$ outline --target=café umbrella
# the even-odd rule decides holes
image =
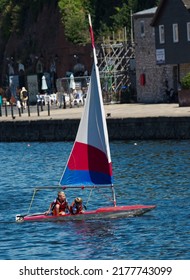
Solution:
[[[42,79],[42,84],[41,89],[44,91],[48,89],[48,88],[45,76],[43,74]]]
[[[75,88],[75,83],[74,76],[72,73],[70,76],[70,86],[69,84],[70,88],[70,89],[74,90]]]

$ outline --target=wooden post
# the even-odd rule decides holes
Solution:
[[[63,95],[63,109],[66,109],[66,104],[65,95]]]
[[[0,118],[2,115],[2,96],[0,94]]]
[[[48,99],[48,105],[47,103],[48,107],[48,116],[50,116],[50,103]]]
[[[21,108],[18,107],[19,118],[20,116],[21,118]]]
[[[17,100],[17,105],[19,116],[20,118],[21,116],[21,104],[20,100]]]
[[[5,114],[6,118],[8,115],[7,108],[7,104],[5,100]]]
[[[13,104],[11,102],[11,113],[12,119],[15,119],[14,114],[13,108]]]
[[[41,98],[41,111],[43,111],[43,100]]]
[[[40,116],[39,107],[39,103],[37,101],[37,115]]]
[[[27,104],[28,115],[30,118],[30,110],[29,101]]]
[[[44,99],[42,95],[40,95],[40,107],[42,112],[43,110],[43,106],[44,104],[43,103]]]

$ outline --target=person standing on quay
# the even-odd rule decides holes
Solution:
[[[20,94],[23,108],[26,109],[28,98],[28,93],[25,87],[22,87],[21,93]]]

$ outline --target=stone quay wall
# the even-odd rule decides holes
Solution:
[[[107,119],[108,130],[110,141],[117,140],[147,140],[176,139],[180,140],[185,139],[190,139],[190,117],[146,117],[140,118],[121,118]],[[63,120],[48,120],[4,121],[0,121],[0,142],[32,142],[37,141],[41,142],[56,141],[73,141],[76,135],[79,123],[79,119],[65,119]]]

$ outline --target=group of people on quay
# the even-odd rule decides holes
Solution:
[[[16,96],[12,95],[9,85],[4,91],[1,87],[0,90],[0,94],[2,101],[3,104],[10,105],[17,105],[18,108],[22,108],[21,107],[25,110],[28,104],[28,92],[26,88],[24,87],[20,88],[19,85],[16,89]]]
[[[83,203],[82,198],[78,197],[77,196],[69,207],[69,205],[64,192],[63,191],[59,191],[56,199],[50,204],[49,209],[44,213],[47,215],[53,215],[57,216],[60,215],[64,215],[67,213],[73,214],[73,215],[77,214],[81,214],[83,213],[85,208],[83,205]]]
[[[87,85],[85,81],[85,87],[83,86],[84,82],[80,82],[87,78],[81,77],[76,80],[78,81],[74,81],[74,75],[72,74],[68,77],[61,78],[57,81],[59,90],[52,91],[44,74],[42,77],[42,85],[41,90],[35,85],[30,82],[29,88],[22,84],[22,86],[14,84],[6,87],[7,88],[0,87],[0,91],[1,105],[17,105],[18,108],[26,109],[26,106],[30,104],[31,105],[41,104],[43,101],[43,105],[47,105],[47,100],[52,104],[57,104],[57,106],[61,108],[64,104],[72,106],[78,105],[84,105],[84,99],[86,95]],[[32,88],[30,87],[32,84]]]
[[[48,74],[51,80],[51,88],[56,91],[57,66],[57,61],[58,57],[56,54],[48,56],[43,54],[38,55],[30,54],[28,58],[22,59],[17,58],[13,55],[14,56],[7,57],[6,61],[5,72],[2,78],[2,83],[4,86],[10,85],[12,76],[17,78],[18,85],[19,85],[21,89],[23,86],[27,87],[27,76],[34,75],[38,76],[37,77],[38,86],[39,90],[41,90],[42,80],[42,76],[46,73]]]
[[[21,87],[17,86],[14,95],[12,94],[10,86],[7,86],[5,90],[4,89],[0,87],[0,98],[1,100],[0,105],[7,106],[11,105],[16,106],[23,111],[27,106],[32,105],[47,105],[49,101],[49,105],[55,104],[56,106],[60,108],[68,106],[70,107],[79,106],[77,107],[84,105],[85,101],[87,88],[69,88],[67,91],[63,89],[63,90],[50,94],[49,95],[48,91],[44,91],[41,93],[37,92],[35,95],[35,99],[33,96],[31,103],[31,98],[30,91],[24,86]]]
[[[47,83],[46,92],[49,95],[56,93],[60,91],[60,86],[57,85],[57,80],[61,80],[63,76],[62,72],[58,77],[58,54],[48,54],[45,53],[37,55],[30,54],[28,58],[23,58],[21,59],[14,55],[6,58],[6,66],[3,71],[0,86],[0,94],[4,100],[8,103],[12,103],[17,96],[16,89],[18,86],[21,91],[23,86],[28,90],[30,102],[34,103],[34,98],[32,101],[32,97],[34,97],[34,93],[31,91],[35,91],[35,97],[37,95],[44,94],[43,81],[43,77],[45,77],[45,82]],[[72,58],[74,63],[72,69],[68,69],[65,73],[64,78],[68,80],[64,81],[67,86],[71,83],[75,85],[74,77],[79,77],[86,76],[88,72],[83,64],[79,63],[78,58]],[[76,89],[71,85],[69,94]],[[71,75],[73,77],[70,79]]]

